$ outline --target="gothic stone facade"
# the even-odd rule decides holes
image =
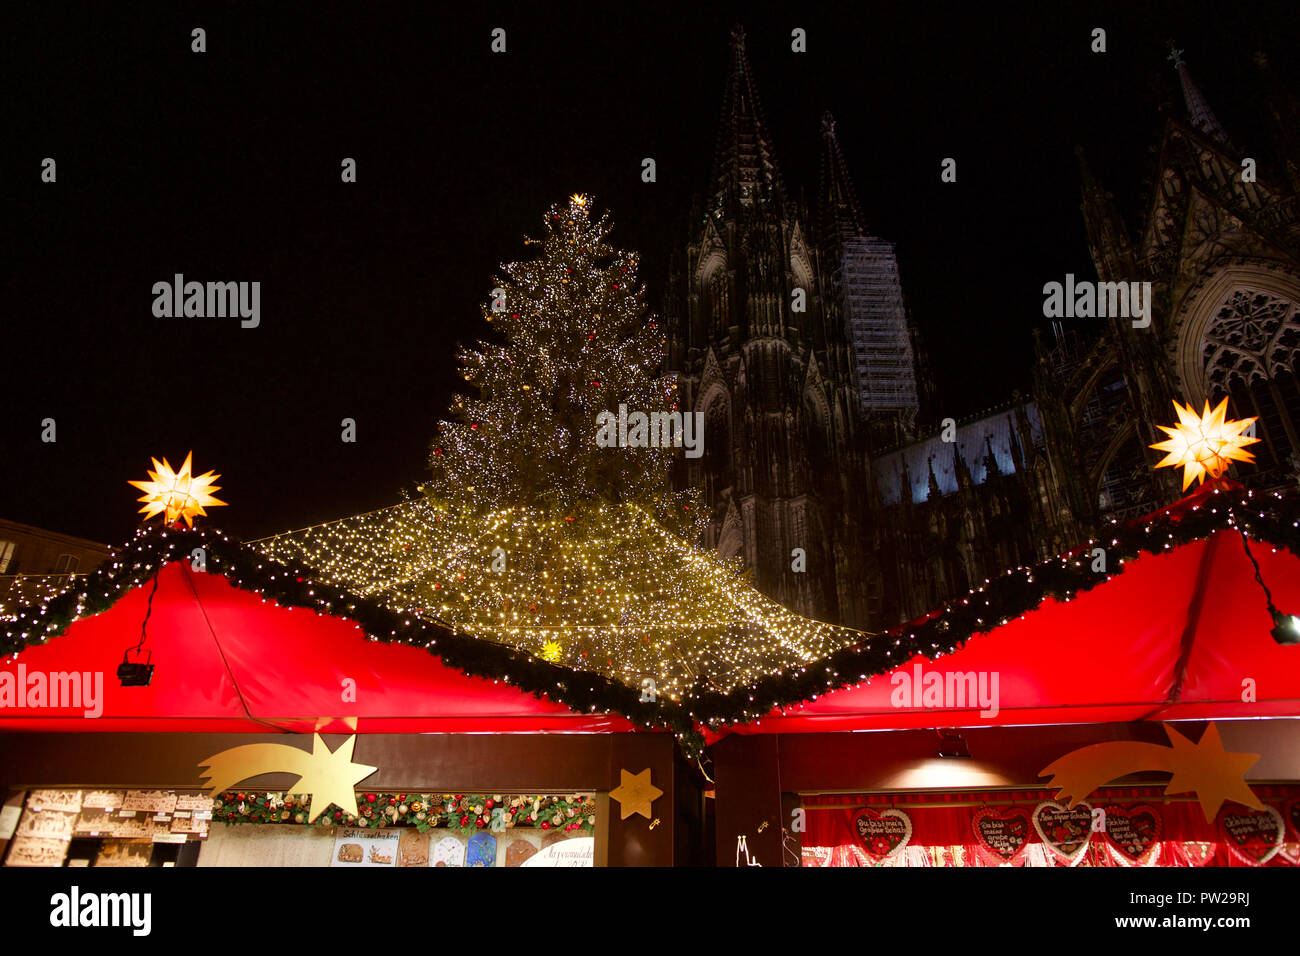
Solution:
[[[705,455],[682,463],[679,480],[702,486],[713,516],[705,544],[744,559],[761,590],[807,616],[875,629],[918,615],[1019,564],[1030,563],[1071,548],[1105,520],[1146,511],[1178,496],[1178,476],[1150,469],[1159,455],[1145,446],[1164,437],[1154,426],[1171,421],[1173,397],[1199,402],[1229,394],[1234,415],[1261,415],[1260,468],[1240,475],[1263,485],[1292,480],[1297,464],[1300,393],[1296,389],[1295,349],[1300,343],[1300,234],[1297,230],[1296,108],[1283,90],[1274,92],[1281,156],[1251,183],[1241,182],[1241,159],[1186,72],[1178,65],[1190,119],[1167,120],[1155,193],[1143,224],[1133,235],[1085,164],[1083,214],[1099,279],[1153,281],[1157,304],[1151,329],[1116,321],[1089,341],[1061,333],[1050,346],[1039,341],[1033,401],[1015,396],[1004,406],[940,434],[925,414],[932,390],[919,341],[910,325],[917,399],[911,407],[883,411],[864,400],[846,320],[845,249],[867,235],[829,116],[822,120],[822,179],[815,213],[791,197],[782,177],[746,56],[743,31],[734,30],[710,191],[694,205],[686,248],[675,252],[664,309],[669,335],[668,369],[677,376],[684,408],[705,413]]]

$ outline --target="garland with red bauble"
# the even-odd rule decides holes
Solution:
[[[353,816],[331,803],[311,825],[368,828],[413,827],[421,832],[436,828],[470,832],[516,828],[594,832],[596,805],[593,797],[582,795],[484,795],[370,792],[357,795],[358,816]],[[308,795],[241,791],[225,791],[214,798],[212,820],[228,824],[267,824],[308,825],[307,817],[310,800]]]

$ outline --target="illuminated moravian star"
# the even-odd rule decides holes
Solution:
[[[140,510],[146,520],[163,513],[166,524],[171,524],[183,519],[191,528],[193,516],[206,516],[205,507],[227,505],[211,494],[221,488],[212,484],[219,476],[211,471],[199,476],[192,476],[191,451],[178,471],[174,471],[167,460],[152,459],[154,469],[149,471],[150,481],[133,481],[127,482],[146,493],[138,500],[145,503]]]
[[[1232,460],[1250,462],[1254,460],[1253,454],[1242,447],[1257,442],[1259,438],[1249,437],[1242,434],[1257,418],[1226,421],[1227,401],[1226,396],[1212,412],[1207,400],[1203,413],[1198,417],[1191,405],[1183,406],[1173,401],[1179,420],[1177,427],[1159,426],[1170,438],[1149,447],[1168,453],[1155,467],[1180,466],[1184,468],[1183,491],[1195,481],[1204,481],[1205,477],[1216,478],[1224,474]]]

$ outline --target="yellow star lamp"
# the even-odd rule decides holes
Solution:
[[[138,500],[145,503],[141,510],[147,520],[161,513],[167,525],[183,520],[191,528],[193,516],[206,516],[205,507],[227,505],[211,494],[221,488],[212,484],[220,476],[210,471],[200,476],[192,476],[191,451],[179,471],[174,471],[167,460],[152,459],[154,469],[149,471],[150,481],[131,481],[127,482],[146,493]]]
[[[1199,417],[1190,405],[1182,406],[1177,401],[1173,402],[1180,423],[1175,427],[1159,426],[1170,438],[1148,447],[1168,453],[1155,467],[1180,466],[1184,468],[1183,491],[1195,481],[1204,481],[1206,477],[1217,478],[1225,473],[1231,461],[1252,462],[1255,456],[1243,446],[1260,441],[1253,437],[1247,437],[1242,434],[1257,418],[1226,421],[1227,401],[1226,396],[1212,412],[1207,400],[1203,412]]]

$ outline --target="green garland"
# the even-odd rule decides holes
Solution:
[[[1097,586],[1124,572],[1125,565],[1144,554],[1158,554],[1226,530],[1244,530],[1253,541],[1263,542],[1300,556],[1300,497],[1292,493],[1258,493],[1243,489],[1215,491],[1206,487],[1152,518],[1124,524],[1112,522],[1102,534],[1069,554],[1030,567],[1013,569],[986,583],[932,615],[873,636],[792,673],[774,675],[729,693],[702,693],[687,701],[690,711],[711,730],[761,718],[777,708],[799,704],[836,689],[856,685],[869,678],[892,671],[918,653],[931,659],[959,650],[972,635],[988,632],[1038,607],[1047,597],[1066,601]],[[1106,572],[1093,572],[1093,549],[1105,549]]]
[[[20,608],[0,642],[0,652],[8,656],[64,633],[74,621],[108,610],[126,591],[145,585],[162,566],[173,561],[189,561],[195,548],[204,550],[206,571],[223,575],[232,585],[274,600],[281,605],[309,609],[356,622],[371,639],[425,648],[448,665],[467,674],[507,682],[536,697],[558,701],[576,712],[620,714],[645,728],[671,728],[688,753],[698,753],[704,744],[683,707],[669,700],[642,701],[640,691],[596,673],[573,670],[538,659],[522,650],[454,633],[440,625],[409,614],[402,614],[336,586],[313,581],[313,570],[293,563],[277,563],[214,529],[165,527],[157,524],[139,527],[133,540],[115,550],[99,568],[47,602]]]
[[[1010,570],[928,617],[871,637],[793,672],[776,674],[725,694],[694,688],[681,702],[640,700],[639,691],[594,673],[559,667],[510,647],[455,634],[438,625],[396,612],[335,586],[313,582],[311,569],[272,561],[215,530],[144,527],[95,572],[44,605],[22,608],[0,642],[0,651],[10,655],[62,633],[74,620],[107,610],[125,591],[144,584],[164,563],[188,559],[193,548],[205,548],[208,570],[223,574],[233,585],[274,599],[279,604],[307,608],[355,621],[374,639],[422,647],[467,674],[505,681],[537,696],[556,700],[578,712],[618,713],[643,726],[673,729],[688,758],[695,759],[704,749],[698,725],[713,729],[757,719],[777,708],[793,705],[890,671],[917,654],[933,659],[961,648],[972,635],[987,632],[1037,607],[1047,598],[1067,600],[1123,573],[1124,565],[1145,554],[1158,554],[1230,528],[1244,530],[1250,538],[1300,555],[1300,498],[1293,494],[1204,489],[1168,511],[1141,522],[1112,523],[1103,534],[1067,555],[1031,567]],[[1105,549],[1107,572],[1092,571],[1092,550]]]
[[[353,816],[332,803],[309,825],[306,817],[310,803],[307,795],[240,791],[224,791],[214,799],[212,820],[230,825],[245,824],[267,824],[333,826],[369,828],[412,827],[422,832],[439,827],[465,833],[519,828],[582,833],[588,835],[594,833],[596,806],[594,797],[579,795],[481,795],[377,792],[357,794],[358,816]]]

